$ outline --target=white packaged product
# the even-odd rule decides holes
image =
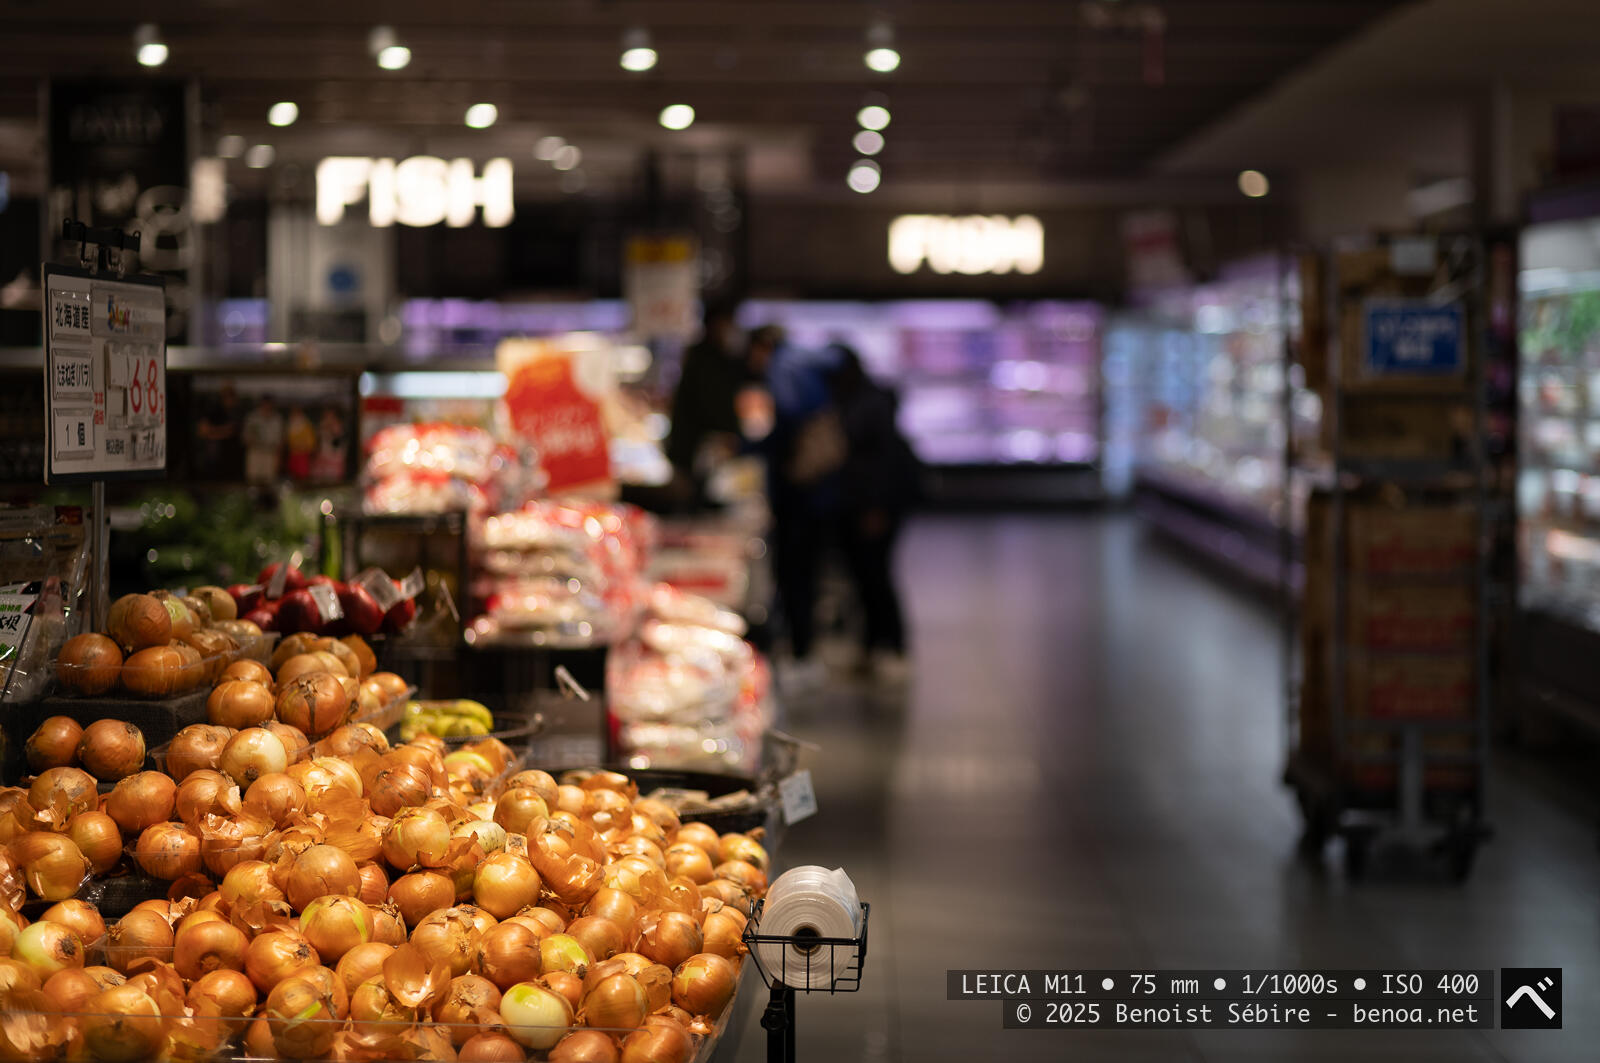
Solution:
[[[828,869],[810,864],[786,871],[769,888],[757,932],[764,936],[791,936],[848,939],[859,937],[861,929],[861,906],[855,886],[843,869]],[[796,989],[828,989],[841,979],[859,971],[855,947],[815,946],[761,942],[757,946],[758,956],[769,974]]]

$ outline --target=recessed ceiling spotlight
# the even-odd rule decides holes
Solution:
[[[886,21],[878,20],[869,27],[867,35],[868,49],[863,57],[867,67],[877,73],[889,73],[897,69],[901,61],[901,57],[895,46],[893,27]]]
[[[561,147],[555,154],[551,161],[554,168],[559,171],[570,171],[576,168],[581,161],[582,155],[581,151],[578,147],[569,144]]]
[[[620,67],[630,72],[645,72],[655,67],[658,59],[657,53],[653,47],[651,37],[648,30],[642,27],[631,27],[623,33],[622,50],[619,60]]]
[[[853,164],[847,174],[847,184],[852,190],[862,194],[871,193],[879,187],[881,180],[881,171],[878,165],[870,160],[862,159]]]
[[[476,129],[484,129],[494,125],[498,117],[498,110],[495,104],[482,102],[471,105],[466,111],[464,120],[468,127]]]
[[[555,159],[557,153],[566,143],[563,137],[552,135],[547,135],[539,138],[535,143],[534,152],[535,158],[544,161],[551,161]]]
[[[880,131],[886,128],[891,122],[891,115],[887,107],[877,104],[870,104],[861,108],[857,114],[858,123],[864,130]]]
[[[669,105],[663,108],[659,115],[659,121],[662,126],[671,130],[682,130],[688,128],[695,120],[695,112],[692,106],[680,103]]]
[[[411,60],[411,52],[409,48],[400,43],[394,29],[389,26],[376,26],[370,33],[368,39],[368,51],[374,58],[380,68],[393,71],[405,68]]]
[[[852,143],[856,151],[864,155],[875,155],[882,151],[885,144],[885,140],[881,133],[867,129],[857,131],[853,138]]]
[[[169,48],[162,38],[158,27],[152,23],[138,25],[134,34],[135,53],[138,64],[148,67],[157,67],[163,65],[169,57]]]
[[[281,101],[272,105],[268,113],[269,124],[276,127],[286,127],[292,124],[298,119],[299,109],[296,103],[291,101]]]
[[[1241,172],[1238,177],[1238,186],[1241,193],[1250,198],[1261,198],[1267,196],[1270,190],[1270,181],[1261,171],[1250,169]]]

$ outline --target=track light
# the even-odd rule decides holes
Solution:
[[[139,64],[148,67],[159,67],[167,61],[169,54],[168,46],[162,39],[158,27],[152,23],[146,23],[138,26],[135,31],[134,40],[137,60]]]
[[[900,53],[895,48],[893,27],[885,20],[877,20],[870,26],[867,35],[868,49],[864,56],[864,62],[869,69],[879,73],[888,73],[897,69],[901,61]]]
[[[659,116],[659,121],[662,126],[670,130],[683,130],[692,125],[695,119],[695,111],[691,105],[681,104],[671,104],[663,108]]]
[[[622,50],[619,61],[621,68],[631,72],[645,72],[655,67],[658,59],[657,53],[653,47],[649,31],[641,27],[633,27],[624,32],[622,42]]]
[[[389,26],[377,26],[370,33],[368,39],[368,51],[374,58],[380,68],[393,71],[402,69],[408,65],[411,59],[410,49],[399,42],[396,32]]]

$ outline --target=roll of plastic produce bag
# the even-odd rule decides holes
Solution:
[[[856,969],[856,948],[824,945],[807,948],[802,941],[809,936],[851,939],[860,935],[861,905],[853,882],[843,870],[810,865],[791,869],[779,877],[768,890],[757,933],[764,936],[800,937],[796,943],[758,942],[759,958],[771,976],[796,989],[827,989]]]

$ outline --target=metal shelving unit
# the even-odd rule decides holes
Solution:
[[[1289,683],[1290,749],[1285,779],[1295,791],[1305,818],[1304,852],[1318,856],[1332,836],[1343,837],[1345,871],[1351,879],[1363,876],[1374,841],[1381,836],[1443,856],[1457,880],[1469,875],[1478,847],[1491,833],[1485,821],[1491,694],[1491,604],[1505,598],[1491,584],[1490,549],[1498,513],[1490,483],[1493,470],[1487,448],[1487,329],[1483,295],[1484,246],[1480,237],[1441,237],[1439,266],[1422,304],[1462,307],[1461,371],[1447,387],[1419,385],[1403,391],[1373,391],[1346,378],[1355,352],[1344,351],[1329,362],[1324,417],[1333,419],[1328,434],[1332,475],[1326,479],[1327,529],[1325,556],[1328,608],[1322,617],[1303,617],[1305,625],[1328,620],[1325,674],[1302,661],[1302,681]],[[1404,507],[1468,507],[1473,517],[1474,550],[1470,565],[1453,574],[1396,571],[1377,575],[1367,586],[1394,590],[1470,586],[1473,611],[1470,645],[1451,649],[1352,645],[1352,547],[1349,516],[1356,507],[1384,506],[1398,499]],[[1374,397],[1471,410],[1471,424],[1464,448],[1436,460],[1354,453],[1344,427],[1352,404]],[[1351,688],[1351,662],[1459,663],[1470,654],[1471,708],[1466,715],[1430,718],[1424,705],[1409,704],[1393,716],[1376,716]],[[1332,744],[1312,750],[1302,729],[1306,697],[1324,697],[1329,727],[1317,737]],[[1305,675],[1325,680],[1325,690],[1307,690]],[[1307,592],[1308,607],[1321,600]],[[1316,649],[1315,638],[1301,643]]]

